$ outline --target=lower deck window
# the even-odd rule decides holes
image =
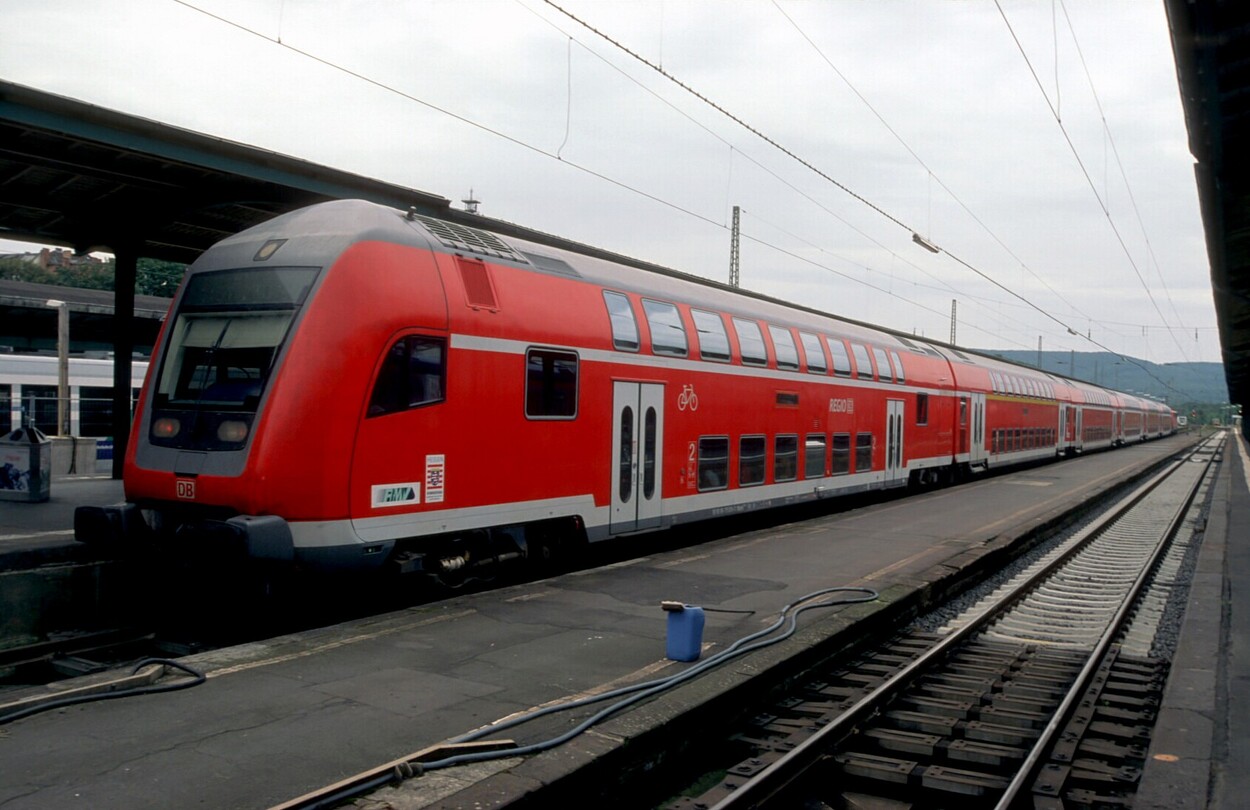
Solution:
[[[749,486],[763,484],[765,476],[765,463],[766,445],[764,436],[745,436],[740,439],[739,460],[739,486]]]
[[[774,482],[795,480],[797,476],[798,462],[798,435],[782,435],[774,438]]]
[[[856,439],[856,448],[855,471],[866,471],[871,470],[872,466],[873,436],[871,433],[858,433]]]
[[[850,434],[843,434],[833,434],[832,439],[832,451],[831,474],[835,476],[850,473]]]
[[[710,491],[726,489],[728,485],[729,451],[729,437],[700,437],[698,444],[698,482],[697,487],[699,491]]]
[[[806,437],[804,450],[805,478],[810,479],[816,479],[824,476],[826,467],[826,442],[823,434],[810,434]]]

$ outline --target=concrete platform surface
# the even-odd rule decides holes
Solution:
[[[471,806],[504,783],[525,786],[612,752],[631,736],[662,732],[685,708],[705,703],[711,695],[741,686],[752,674],[894,604],[916,598],[971,561],[989,557],[1032,528],[1054,520],[1077,503],[1134,475],[1190,441],[1178,437],[1062,462],[691,547],[656,553],[621,564],[475,594],[347,624],[181,659],[207,673],[207,683],[189,690],[67,707],[0,726],[0,806],[6,810],[74,805],[96,808],[203,807],[264,808],[532,707],[689,667],[665,659],[665,617],[658,604],[665,599],[755,613],[707,615],[705,655],[772,622],[782,606],[820,587],[867,584],[884,595],[872,608],[854,607],[802,618],[800,634],[775,648],[694,680],[674,693],[610,721],[610,725],[550,753],[493,767],[493,780],[465,787],[446,774],[413,781],[445,785],[440,806]],[[510,735],[539,734],[564,721]]]

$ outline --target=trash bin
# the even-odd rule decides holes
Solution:
[[[51,441],[36,427],[28,427],[15,430],[0,439],[0,501],[43,502],[50,498],[51,467]]]

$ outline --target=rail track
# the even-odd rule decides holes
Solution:
[[[1143,655],[1138,641],[1127,655],[1122,640],[1144,634],[1132,626],[1142,604],[1140,623],[1158,622],[1158,604],[1172,585],[1168,574],[1158,586],[1165,594],[1150,596],[1152,575],[1165,558],[1221,444],[1208,441],[1134,490],[1099,517],[935,632],[911,632],[835,671],[815,674],[736,736],[733,745],[747,754],[712,787],[663,804],[672,810],[739,810],[743,808],[883,808],[1129,806],[1166,676],[1166,662]]]

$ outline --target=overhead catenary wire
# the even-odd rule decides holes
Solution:
[[[1047,93],[1024,47],[1011,24],[999,0],[995,0],[996,7],[1046,103],[1093,194],[1119,245],[1161,321],[1167,325],[1167,320],[1157,302],[1111,215],[1109,204],[1098,191],[1097,187],[1056,107]],[[1188,362],[1188,355],[1173,334],[1172,339],[1184,359]]]
[[[1084,318],[1090,317],[1058,291],[1042,276],[1037,273],[1006,244],[937,174],[850,80],[834,63],[791,15],[787,13],[777,0],[771,0],[772,4],[817,55],[873,115],[890,134],[927,174],[930,181],[935,183],[987,234],[1024,270],[1074,312]]]
[[[919,233],[916,229],[835,179],[738,116],[685,83],[666,70],[575,15],[552,0],[543,0],[546,4],[661,75],[701,101],[802,165],[896,225],[913,234]],[[977,267],[944,248],[943,252],[959,264],[1010,295],[1025,303],[1039,314],[1058,325],[1072,335],[1083,338],[1106,351],[1113,350],[1075,329],[1058,317],[1005,285]],[[1184,395],[1139,362],[1131,361],[1163,387],[1179,395]],[[1078,163],[1092,187],[1092,181],[1078,155]],[[1043,94],[1053,114],[1058,113],[1043,89]],[[1029,62],[1029,68],[1037,81],[1037,75]],[[1120,243],[1127,255],[1127,249],[1121,237]]]
[[[725,223],[719,223],[709,217],[650,193],[563,156],[564,142],[555,152],[527,142],[447,109],[294,45],[287,41],[282,41],[250,27],[197,6],[187,0],[172,0],[176,3],[247,34],[263,40],[331,69],[413,102],[513,144],[552,159],[577,170],[697,219],[707,224],[723,228]],[[746,153],[736,150],[737,154],[743,157],[863,237],[936,281],[942,281],[912,261],[901,256],[818,201]],[[635,82],[638,86],[729,147],[734,148],[729,142],[649,89]],[[747,236],[752,240],[769,246],[787,255],[796,256],[791,252],[760,239]],[[949,290],[969,299],[973,297],[943,282]],[[553,25],[571,43],[577,41],[564,30]],[[993,337],[1002,337],[986,330],[980,330]],[[889,293],[884,288],[868,285],[879,291]],[[629,77],[609,62],[604,61],[620,73]],[[936,310],[915,304],[939,315]],[[571,88],[568,105],[571,111]],[[589,52],[602,60],[599,55]]]
[[[725,225],[707,216],[646,191],[583,164],[564,159],[553,152],[459,114],[309,51],[294,46],[235,21],[197,6],[187,0],[173,0],[178,4],[248,34],[375,87],[394,94],[525,149],[572,167],[591,176],[723,230]],[[663,69],[603,34],[563,9],[552,0],[544,0],[548,5],[658,72],[704,102],[741,125],[753,134],[769,143],[891,222],[913,234],[917,231],[896,217],[823,172],[792,151],[785,148],[742,119],[737,117],[669,74]],[[1030,306],[1035,311],[1058,324],[1069,334],[1082,337],[1102,349],[1111,350],[1069,326],[1060,319],[992,278],[969,262],[960,259],[946,250],[947,254],[959,264]],[[1161,385],[1175,391],[1163,381],[1155,378]]]

